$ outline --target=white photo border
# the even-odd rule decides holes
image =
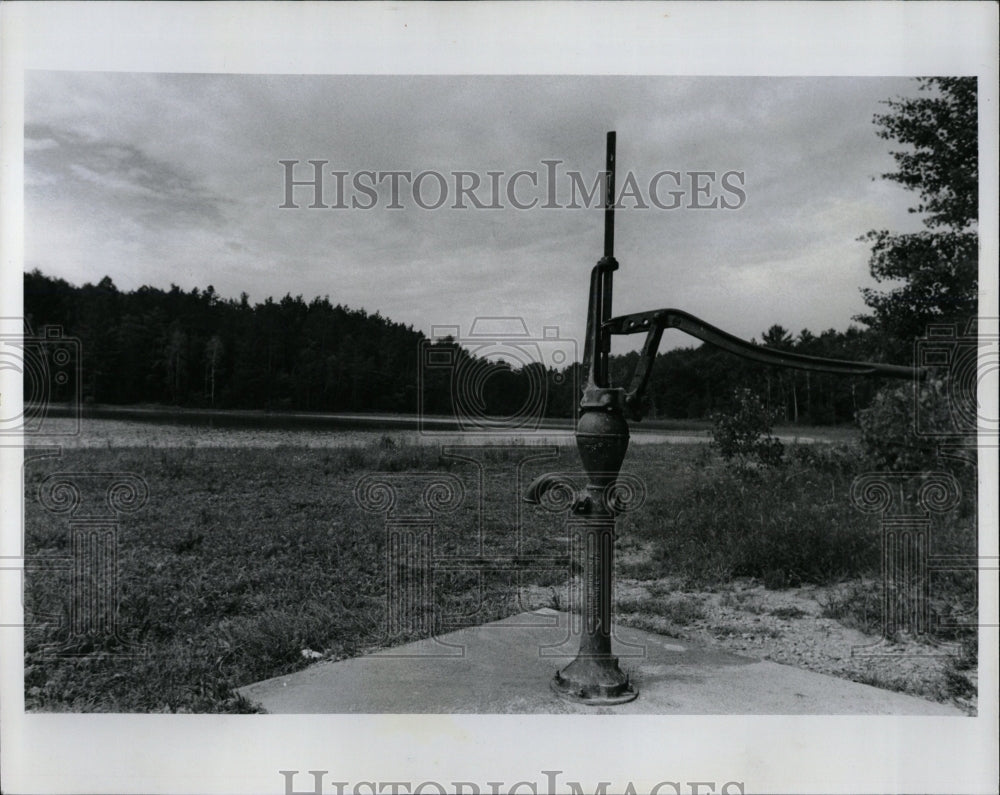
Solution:
[[[348,74],[880,75],[978,75],[980,94],[981,315],[997,318],[997,7],[991,3],[523,3],[406,3],[282,4],[237,3],[1,4],[0,49],[2,84],[2,187],[0,317],[21,316],[23,243],[23,91],[25,70]],[[282,770],[298,770],[297,788],[312,789],[308,770],[329,770],[328,781],[452,781],[489,782],[545,781],[544,770],[564,770],[560,780],[632,782],[638,792],[660,781],[743,781],[746,792],[987,791],[997,783],[997,594],[995,573],[984,572],[981,590],[982,633],[977,718],[724,716],[502,716],[446,715],[323,716],[79,715],[23,714],[22,639],[10,629],[1,636],[3,790],[10,792],[284,793]],[[20,527],[19,495],[21,450],[0,447],[4,552]],[[996,455],[982,460],[980,502],[981,555],[997,555]],[[21,598],[4,586],[4,602]]]

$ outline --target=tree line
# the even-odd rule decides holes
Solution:
[[[145,286],[133,291],[120,291],[109,277],[78,287],[35,270],[24,276],[25,315],[36,332],[46,325],[57,325],[81,341],[83,400],[103,404],[148,404],[229,409],[415,412],[511,417],[535,413],[549,417],[572,417],[582,377],[578,363],[556,368],[535,362],[519,367],[508,362],[479,360],[453,339],[432,341],[409,326],[317,297],[307,302],[299,295],[251,304],[245,293],[238,299],[223,298],[211,287],[188,291]],[[736,386],[751,385],[780,416],[789,421],[817,424],[849,421],[871,398],[872,386],[864,381],[785,371],[748,362],[705,345],[659,353],[648,390],[653,418],[704,418],[726,406]],[[777,324],[762,335],[765,345],[820,356],[862,359],[874,348],[870,335],[852,326],[845,332],[829,330],[817,335],[805,330],[795,337]],[[637,353],[612,357],[611,370],[618,383],[624,383],[634,369]],[[531,349],[516,350],[521,361],[530,361]]]

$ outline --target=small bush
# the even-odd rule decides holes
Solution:
[[[741,468],[754,459],[764,465],[776,465],[782,462],[784,450],[782,443],[770,434],[775,415],[767,410],[754,392],[746,387],[734,392],[734,409],[728,413],[717,413],[713,415],[713,443],[723,458],[728,461],[735,460]]]

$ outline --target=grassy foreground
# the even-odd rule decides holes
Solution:
[[[76,450],[25,464],[26,555],[38,562],[70,555],[69,519],[40,505],[38,486],[51,472],[132,472],[147,480],[150,500],[139,512],[121,518],[117,556],[119,597],[116,634],[71,632],[67,573],[32,565],[26,579],[25,696],[28,710],[140,712],[244,712],[252,709],[233,688],[299,669],[319,658],[340,659],[459,626],[479,624],[531,607],[529,594],[550,593],[555,605],[570,571],[436,571],[423,611],[434,618],[432,626],[399,627],[388,622],[386,513],[364,509],[354,492],[361,479],[374,472],[385,473],[397,489],[394,516],[418,512],[427,482],[441,476],[462,490],[453,510],[436,517],[433,556],[516,559],[566,553],[565,517],[521,504],[516,484],[543,472],[580,470],[574,449],[553,450],[547,460],[529,460],[539,452],[527,446],[485,448],[457,460],[432,447],[403,446],[389,437],[365,448],[319,449],[132,448]],[[724,464],[706,445],[642,445],[630,450],[624,469],[645,483],[646,503],[620,520],[617,576],[641,581],[680,575],[690,586],[718,586],[738,577],[755,578],[770,588],[876,577],[881,563],[878,520],[853,508],[848,495],[852,478],[866,470],[857,453],[846,447],[791,447],[785,466],[738,471]],[[975,493],[967,491],[961,505],[935,523],[935,553],[976,554]],[[958,574],[934,580],[931,607],[938,619],[975,611],[975,581]],[[872,624],[871,589],[837,605],[839,621]],[[949,630],[955,638],[968,640],[970,630]]]

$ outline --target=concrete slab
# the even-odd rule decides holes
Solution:
[[[579,640],[569,632],[569,614],[545,609],[381,651],[364,657],[317,664],[294,674],[241,687],[238,692],[270,713],[373,713],[708,714],[855,714],[964,715],[958,708],[776,663],[751,659],[719,650],[702,648],[634,628],[616,627],[614,652],[639,689],[639,699],[622,705],[594,707],[563,701],[549,690],[550,677],[574,657]]]

